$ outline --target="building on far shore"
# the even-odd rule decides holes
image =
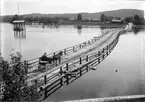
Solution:
[[[121,20],[115,19],[113,19],[112,18],[111,23],[121,23],[124,22],[120,19]]]

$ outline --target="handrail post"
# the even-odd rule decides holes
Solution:
[[[104,47],[103,49],[103,54],[104,52]]]
[[[90,41],[88,41],[88,45],[90,45]]]
[[[80,58],[80,64],[82,64],[82,58]]]
[[[88,54],[86,57],[86,62],[88,62]]]
[[[98,51],[98,58],[100,55],[100,51]]]
[[[84,45],[86,46],[87,45],[85,41]]]
[[[81,43],[80,45],[80,50],[81,48]]]
[[[103,60],[105,57],[104,52],[103,54]]]
[[[24,61],[24,64],[25,68],[24,66],[25,70],[25,74],[29,73],[28,72],[28,62],[26,61]]]
[[[47,82],[47,76],[45,74],[44,79],[44,83],[46,86]]]
[[[94,43],[94,39],[92,39],[92,43]]]
[[[109,54],[109,48],[107,44],[107,57]]]
[[[66,63],[66,71],[68,71],[68,63]]]
[[[98,53],[98,63],[100,63],[100,50]]]
[[[60,67],[60,73],[62,76],[63,71],[62,67]]]
[[[36,79],[35,78],[34,82],[37,87],[38,85],[38,80]]]
[[[64,53],[66,56],[66,49],[64,49]]]
[[[73,53],[75,51],[75,47],[73,45]]]

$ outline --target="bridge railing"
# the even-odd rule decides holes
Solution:
[[[53,80],[49,81],[47,82],[49,83],[43,84],[44,85],[39,87],[43,89],[44,89],[44,99],[46,98],[53,93],[62,86],[65,85],[67,85],[71,83],[80,77],[84,74],[86,73],[90,70],[95,70],[97,69],[93,67],[95,67],[108,56],[116,45],[118,41],[118,39],[115,40],[107,46],[100,51],[92,53],[87,55],[89,57],[83,57],[81,58],[85,60],[81,63],[82,62],[79,62],[83,60],[76,60],[76,63],[74,67],[71,63],[69,63],[61,67],[58,73],[60,73],[60,74],[54,77]],[[49,77],[48,75],[47,77]],[[63,68],[65,69],[62,69]]]
[[[99,41],[101,39],[110,32],[113,32],[119,30],[120,28],[119,29],[115,29],[107,30],[100,36],[98,37],[94,37],[94,38],[80,44],[78,44],[74,46],[69,47],[55,52],[53,53],[48,54],[47,57],[53,57],[53,55],[57,54],[61,51],[63,51],[63,56],[61,57],[66,56],[67,56],[77,52],[82,49],[87,47],[87,46],[91,45],[97,41]],[[34,68],[38,67],[39,63],[38,64],[39,60],[40,57],[37,57],[39,58],[35,58],[30,60],[25,61],[27,64],[29,68],[30,69],[35,66],[37,66]]]
[[[84,65],[84,63],[88,63],[92,61],[98,61],[95,63],[99,64],[103,59],[109,55],[109,54],[113,49],[116,45],[117,44],[119,35],[112,41],[112,42],[102,49],[100,51],[96,52],[86,55],[83,56],[77,59],[70,62],[57,67],[51,70],[50,71],[43,74],[38,75],[40,76],[35,77],[30,80],[28,80],[28,83],[33,83],[34,85],[34,83],[38,85],[38,87],[45,85],[48,85],[46,84],[51,83],[51,80],[64,76],[66,76],[64,75],[68,72],[73,72],[74,70],[78,70],[78,67],[79,69],[81,65]]]

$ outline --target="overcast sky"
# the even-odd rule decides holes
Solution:
[[[47,14],[52,13],[70,13],[87,12],[97,12],[109,10],[124,9],[140,9],[144,10],[145,6],[145,1],[143,0],[108,0],[1,0],[1,15],[11,15],[18,14],[18,3],[19,1],[20,14],[37,13],[43,13]]]

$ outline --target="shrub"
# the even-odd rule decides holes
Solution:
[[[21,57],[22,57],[20,53],[17,52],[16,54],[11,54],[11,60],[10,62],[6,61],[1,57],[0,58],[0,69],[2,70],[1,73],[2,77],[2,81],[5,83],[3,95],[5,97],[2,100],[5,102],[31,102],[29,101],[34,102],[32,101],[36,102],[40,96],[37,90],[37,88],[34,84],[33,86],[28,85],[27,80],[27,73],[24,63],[21,62]]]

